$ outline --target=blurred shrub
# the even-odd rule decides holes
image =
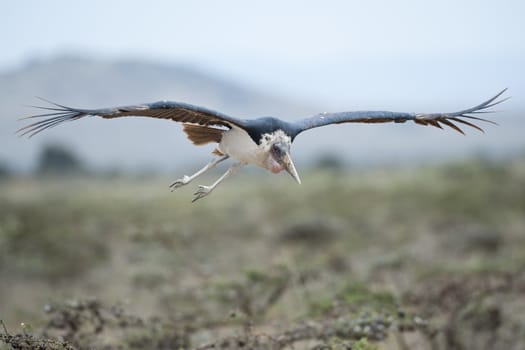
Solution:
[[[338,236],[342,229],[337,223],[326,219],[319,219],[311,220],[294,222],[284,228],[284,229],[277,239],[284,243],[302,243],[316,245],[332,242]]]
[[[344,169],[345,165],[343,159],[338,154],[330,152],[319,154],[314,162],[313,167],[315,169],[332,170],[339,171]]]
[[[9,178],[11,175],[11,171],[9,165],[4,162],[0,162],[0,181]]]
[[[85,168],[77,156],[73,151],[62,145],[52,144],[54,145],[48,145],[44,147],[39,156],[36,172],[38,175],[48,174],[59,175],[57,174],[70,175],[85,172]]]

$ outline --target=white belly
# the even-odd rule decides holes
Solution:
[[[220,151],[234,159],[245,164],[253,164],[264,168],[264,163],[266,159],[266,154],[251,138],[245,130],[234,127],[231,129],[223,133],[221,143],[220,141],[219,147]]]

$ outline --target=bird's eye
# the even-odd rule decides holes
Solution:
[[[282,148],[278,145],[277,144],[273,144],[271,147],[271,152],[277,156],[282,156],[282,155],[284,152]]]
[[[266,141],[270,141],[270,136],[268,135],[266,135],[265,138]]]

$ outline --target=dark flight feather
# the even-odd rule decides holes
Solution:
[[[460,123],[476,129],[483,132],[483,129],[467,120],[472,120],[496,124],[495,122],[474,116],[472,114],[488,113],[493,112],[486,110],[507,100],[509,98],[497,99],[508,89],[504,89],[496,95],[488,100],[472,108],[450,113],[424,113],[420,114],[400,112],[378,111],[361,111],[330,113],[323,113],[291,123],[295,130],[294,137],[301,132],[314,128],[333,124],[350,123],[383,123],[390,122],[403,123],[411,120],[420,125],[428,125],[443,129],[440,124],[446,125],[464,135],[464,132],[454,123]]]
[[[198,124],[198,125],[231,128],[234,126],[244,127],[245,121],[208,109],[184,103],[165,101],[139,105],[118,107],[102,109],[84,109],[72,108],[42,99],[43,100],[53,105],[55,107],[36,107],[44,110],[55,111],[51,113],[45,113],[24,118],[21,119],[47,118],[42,120],[28,125],[19,129],[17,133],[22,136],[27,135],[31,137],[49,128],[51,128],[66,122],[76,120],[88,116],[97,116],[108,119],[133,116],[158,118],[176,121],[176,122]]]

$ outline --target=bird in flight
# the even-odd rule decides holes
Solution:
[[[240,119],[206,108],[185,103],[166,101],[119,107],[95,109],[72,108],[45,100],[52,105],[45,107],[37,107],[47,112],[21,119],[43,119],[23,127],[16,132],[20,135],[33,136],[45,130],[66,122],[80,119],[84,117],[97,116],[107,119],[136,116],[165,119],[182,123],[182,127],[188,138],[195,145],[204,145],[210,143],[218,143],[217,147],[213,152],[217,157],[194,174],[177,179],[169,186],[173,190],[188,184],[196,178],[223,161],[231,158],[235,163],[210,186],[199,185],[194,195],[193,202],[210,194],[223,180],[237,172],[242,166],[252,164],[268,170],[276,174],[286,170],[300,185],[301,181],[290,155],[291,144],[300,133],[310,129],[333,124],[352,123],[403,123],[408,121],[440,128],[444,125],[464,134],[458,125],[462,124],[483,131],[475,122],[497,123],[475,116],[480,114],[493,112],[490,108],[507,100],[509,98],[500,98],[507,89],[504,89],[492,98],[474,107],[451,113],[415,113],[380,111],[356,111],[332,113],[322,113],[293,122],[289,122],[272,117],[263,117],[255,119]]]

